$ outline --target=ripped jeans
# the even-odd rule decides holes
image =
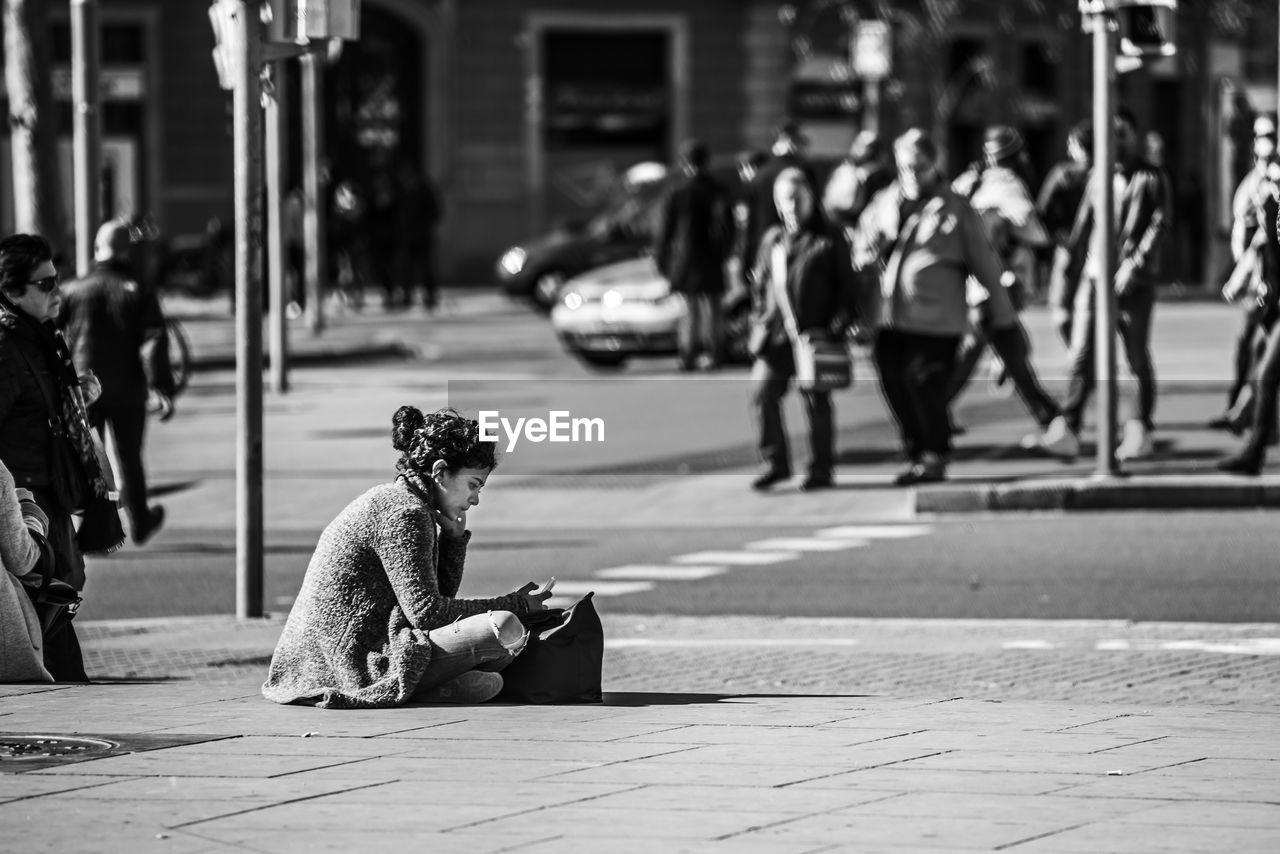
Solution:
[[[432,647],[431,659],[414,692],[428,691],[472,670],[501,671],[523,650],[528,638],[528,632],[515,614],[508,611],[490,611],[486,613],[460,619],[451,624],[428,632],[428,638]]]

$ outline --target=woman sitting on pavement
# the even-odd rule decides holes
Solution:
[[[470,532],[466,529],[466,511],[479,503],[480,493],[496,463],[496,444],[480,441],[478,423],[448,408],[425,416],[415,407],[403,406],[393,416],[393,447],[401,453],[396,480],[375,487],[351,502],[323,532],[274,653],[262,693],[277,703],[304,703],[326,708],[368,708],[396,706],[410,701],[478,703],[492,699],[502,688],[501,670],[523,650],[528,635],[517,615],[543,610],[550,593],[529,582],[514,593],[492,599],[454,599],[459,589]]]
[[[14,478],[4,463],[0,461],[0,571],[9,577],[0,577],[0,682],[54,682],[54,677],[44,665],[42,645],[34,645],[32,638],[40,636],[40,622],[25,588],[39,586],[41,579],[39,563],[42,555],[41,541],[48,533],[48,519],[28,489],[16,488]]]

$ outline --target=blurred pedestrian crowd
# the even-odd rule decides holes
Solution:
[[[1109,283],[1092,248],[1097,222],[1092,127],[1082,122],[1070,132],[1065,154],[1036,192],[1023,137],[1013,126],[995,125],[985,131],[981,158],[951,180],[940,170],[937,144],[926,131],[913,128],[890,142],[867,130],[857,136],[846,159],[820,183],[803,134],[793,124],[780,127],[770,153],[741,156],[739,189],[731,193],[707,172],[707,147],[691,139],[681,151],[684,176],[667,197],[653,253],[660,269],[691,305],[678,341],[681,368],[718,366],[724,350],[718,311],[725,289],[744,288],[752,303],[753,406],[763,467],[753,486],[765,491],[794,473],[779,402],[792,385],[799,389],[808,423],[809,459],[801,490],[833,485],[833,394],[850,381],[811,379],[813,354],[835,341],[869,348],[884,398],[897,424],[907,467],[896,480],[901,485],[945,480],[954,436],[964,432],[952,410],[989,351],[990,381],[1019,395],[1036,427],[1021,442],[1026,451],[1070,459],[1079,455],[1086,408],[1095,386],[1095,306],[1098,287],[1113,289],[1120,349],[1138,387],[1115,451],[1119,461],[1146,459],[1155,453],[1157,382],[1150,349],[1158,285],[1166,279],[1175,200],[1156,137],[1142,133],[1133,114],[1122,108],[1115,113],[1112,231],[1113,259]],[[1235,377],[1224,412],[1208,425],[1249,434],[1242,451],[1218,464],[1225,471],[1256,475],[1277,435],[1277,391],[1280,386],[1280,323],[1276,212],[1280,182],[1275,119],[1262,115],[1255,125],[1255,166],[1236,192],[1232,271],[1223,296],[1244,305],[1244,318],[1235,350]],[[1059,399],[1047,392],[1036,373],[1020,312],[1032,298],[1046,300],[1071,364],[1065,395]]]

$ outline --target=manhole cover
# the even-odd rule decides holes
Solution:
[[[0,732],[0,775],[17,774],[122,755],[221,740],[227,737],[218,735],[130,734],[102,733],[91,735],[64,736],[35,733]]]
[[[118,746],[112,742],[94,738],[36,735],[0,736],[0,761],[7,761],[57,758],[78,759],[88,755],[112,750]]]

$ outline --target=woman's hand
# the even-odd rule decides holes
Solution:
[[[79,375],[79,387],[86,407],[90,406],[96,402],[101,396],[103,389],[100,381],[91,370]]]
[[[432,512],[435,520],[445,534],[454,537],[462,537],[466,531],[466,510],[456,517],[450,517],[437,508],[433,507]]]
[[[517,595],[523,596],[525,600],[527,611],[531,613],[548,610],[546,600],[550,598],[555,579],[551,579],[542,589],[535,582],[529,582],[517,591]]]

